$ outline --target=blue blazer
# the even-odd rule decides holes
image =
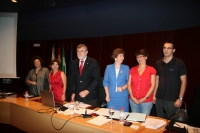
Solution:
[[[116,79],[116,75],[115,66],[114,64],[109,64],[111,65],[107,65],[104,75],[103,86],[108,86],[108,89],[110,97],[120,97],[127,96],[128,94],[128,90],[127,88],[121,92],[116,91],[116,84],[117,86],[117,87],[121,87],[128,83],[129,71],[130,70],[129,66],[121,64],[120,67],[119,74],[118,72],[118,76]]]

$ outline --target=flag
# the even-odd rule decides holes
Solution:
[[[55,59],[55,50],[53,45],[52,51],[52,55],[51,60]]]
[[[58,48],[58,59],[61,63],[61,55],[60,48]]]
[[[71,66],[72,62],[73,50],[73,49],[71,45],[70,55],[70,59],[69,62],[70,60],[69,65],[68,77],[71,77]]]
[[[66,68],[65,55],[64,46],[62,49],[62,63],[61,68],[64,73],[66,73]]]

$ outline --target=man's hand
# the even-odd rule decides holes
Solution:
[[[177,99],[174,104],[174,106],[178,108],[181,107],[182,101],[179,99]]]
[[[157,97],[153,96],[153,101],[152,101],[155,105],[156,99],[156,98]]]
[[[79,93],[80,97],[84,98],[85,97],[89,94],[89,91],[88,90],[84,90]]]
[[[74,101],[75,100],[75,96],[74,92],[71,96],[71,101]]]

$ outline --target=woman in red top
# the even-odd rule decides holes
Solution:
[[[149,115],[153,104],[152,102],[153,98],[153,92],[155,87],[156,77],[156,71],[153,67],[146,65],[146,61],[148,57],[148,53],[143,49],[139,49],[135,54],[138,64],[138,65],[131,68],[129,76],[128,86],[128,90],[130,95],[129,99],[132,112],[140,113],[144,113],[148,115]]]
[[[67,77],[66,77],[65,73],[58,69],[60,69],[60,61],[58,59],[54,59],[52,60],[50,65],[52,70],[50,74],[49,75],[49,83],[50,83],[49,85],[50,89],[49,89],[52,93],[53,91],[55,101],[58,102],[65,101],[66,97],[65,96],[67,81],[66,82]]]

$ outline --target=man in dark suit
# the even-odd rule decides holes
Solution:
[[[71,96],[71,100],[74,100],[82,102],[89,104],[93,106],[98,106],[98,86],[100,81],[100,77],[98,61],[94,59],[87,56],[88,52],[88,50],[87,46],[83,44],[79,44],[77,47],[77,55],[78,59],[76,59],[72,62],[71,71],[71,89],[74,89],[74,91],[72,95]]]

